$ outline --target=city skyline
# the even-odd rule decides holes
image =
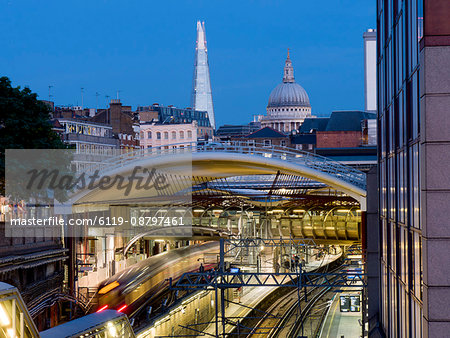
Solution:
[[[250,121],[254,114],[264,113],[270,92],[279,80],[287,48],[291,49],[291,57],[297,69],[297,79],[307,90],[316,115],[325,116],[335,110],[364,108],[363,64],[363,31],[375,27],[374,4],[335,3],[330,1],[328,6],[280,2],[275,4],[265,3],[261,4],[241,3],[235,11],[219,4],[180,2],[171,15],[174,20],[164,20],[156,15],[149,17],[144,14],[149,11],[166,14],[171,10],[164,4],[136,4],[122,8],[120,3],[111,2],[100,4],[42,4],[38,5],[11,3],[2,5],[2,25],[15,28],[5,41],[0,61],[14,85],[28,86],[39,95],[39,99],[48,99],[49,85],[53,101],[59,105],[81,105],[81,88],[83,88],[83,105],[91,107],[106,107],[107,97],[116,99],[117,91],[122,101],[134,107],[156,103],[185,107],[189,106],[195,46],[195,25],[197,20],[205,21],[208,28],[209,59],[217,125]],[[342,20],[344,13],[356,13],[348,17],[353,20]],[[243,30],[251,33],[238,35]],[[285,15],[286,7],[291,14]],[[320,16],[320,24],[315,20]],[[24,11],[24,6],[31,10]]]
[[[271,0],[224,2],[213,0],[48,2],[8,0],[0,4],[0,246],[0,337],[43,338],[58,337],[224,337],[237,336],[303,337],[420,338],[447,337],[450,329],[450,265],[450,229],[445,211],[450,204],[450,180],[448,176],[450,141],[448,106],[450,98],[450,0],[379,1],[311,1]]]

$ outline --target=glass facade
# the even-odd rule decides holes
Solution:
[[[380,320],[387,337],[420,337],[422,332],[423,293],[422,272],[422,227],[420,221],[420,185],[419,147],[420,135],[419,80],[420,66],[419,61],[419,41],[422,37],[423,7],[423,0],[378,0],[377,13],[377,27],[378,37],[377,41],[378,111],[378,129],[379,149],[378,153],[379,173],[379,203],[381,278]]]
[[[208,59],[208,54],[206,45],[205,24],[198,21],[197,24],[197,38],[194,70],[192,94],[191,106],[196,110],[208,112],[211,127],[215,130],[215,121],[211,86]]]

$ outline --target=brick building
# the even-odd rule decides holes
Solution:
[[[359,111],[334,111],[329,118],[306,118],[302,125],[291,137],[291,142],[293,147],[300,150],[314,150],[324,148],[353,148],[363,146],[376,146],[376,139],[372,135],[376,134],[376,125],[368,121],[376,122],[376,114]]]
[[[0,281],[10,284],[18,288],[38,329],[42,330],[57,325],[59,320],[64,316],[61,306],[63,301],[72,298],[63,290],[64,272],[64,262],[67,256],[59,234],[53,232],[47,228],[41,227],[26,228],[15,227],[12,235],[10,226],[6,227],[5,221],[9,221],[11,217],[24,217],[32,212],[23,204],[12,204],[6,197],[0,197],[1,214],[0,219]]]
[[[242,138],[247,141],[249,145],[256,144],[267,146],[277,146],[290,147],[290,139],[288,135],[282,132],[276,130],[270,127],[264,127]]]
[[[95,116],[91,117],[89,121],[111,125],[113,135],[119,139],[121,149],[135,149],[139,148],[139,132],[137,120],[135,117],[136,114],[132,110],[131,106],[125,106],[117,99],[111,100],[109,108],[98,110]]]

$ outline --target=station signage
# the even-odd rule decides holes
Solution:
[[[360,312],[360,295],[343,295],[341,296],[340,297],[340,312]]]

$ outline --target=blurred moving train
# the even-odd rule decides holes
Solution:
[[[148,304],[162,294],[167,288],[169,284],[168,280],[170,277],[174,280],[179,279],[183,273],[190,272],[198,272],[201,263],[206,271],[218,266],[216,261],[211,262],[205,261],[205,255],[210,255],[219,252],[219,242],[206,242],[168,251],[151,257],[136,264],[114,275],[101,283],[98,288],[98,312],[108,309],[116,309],[117,311],[132,315],[144,305]]]

